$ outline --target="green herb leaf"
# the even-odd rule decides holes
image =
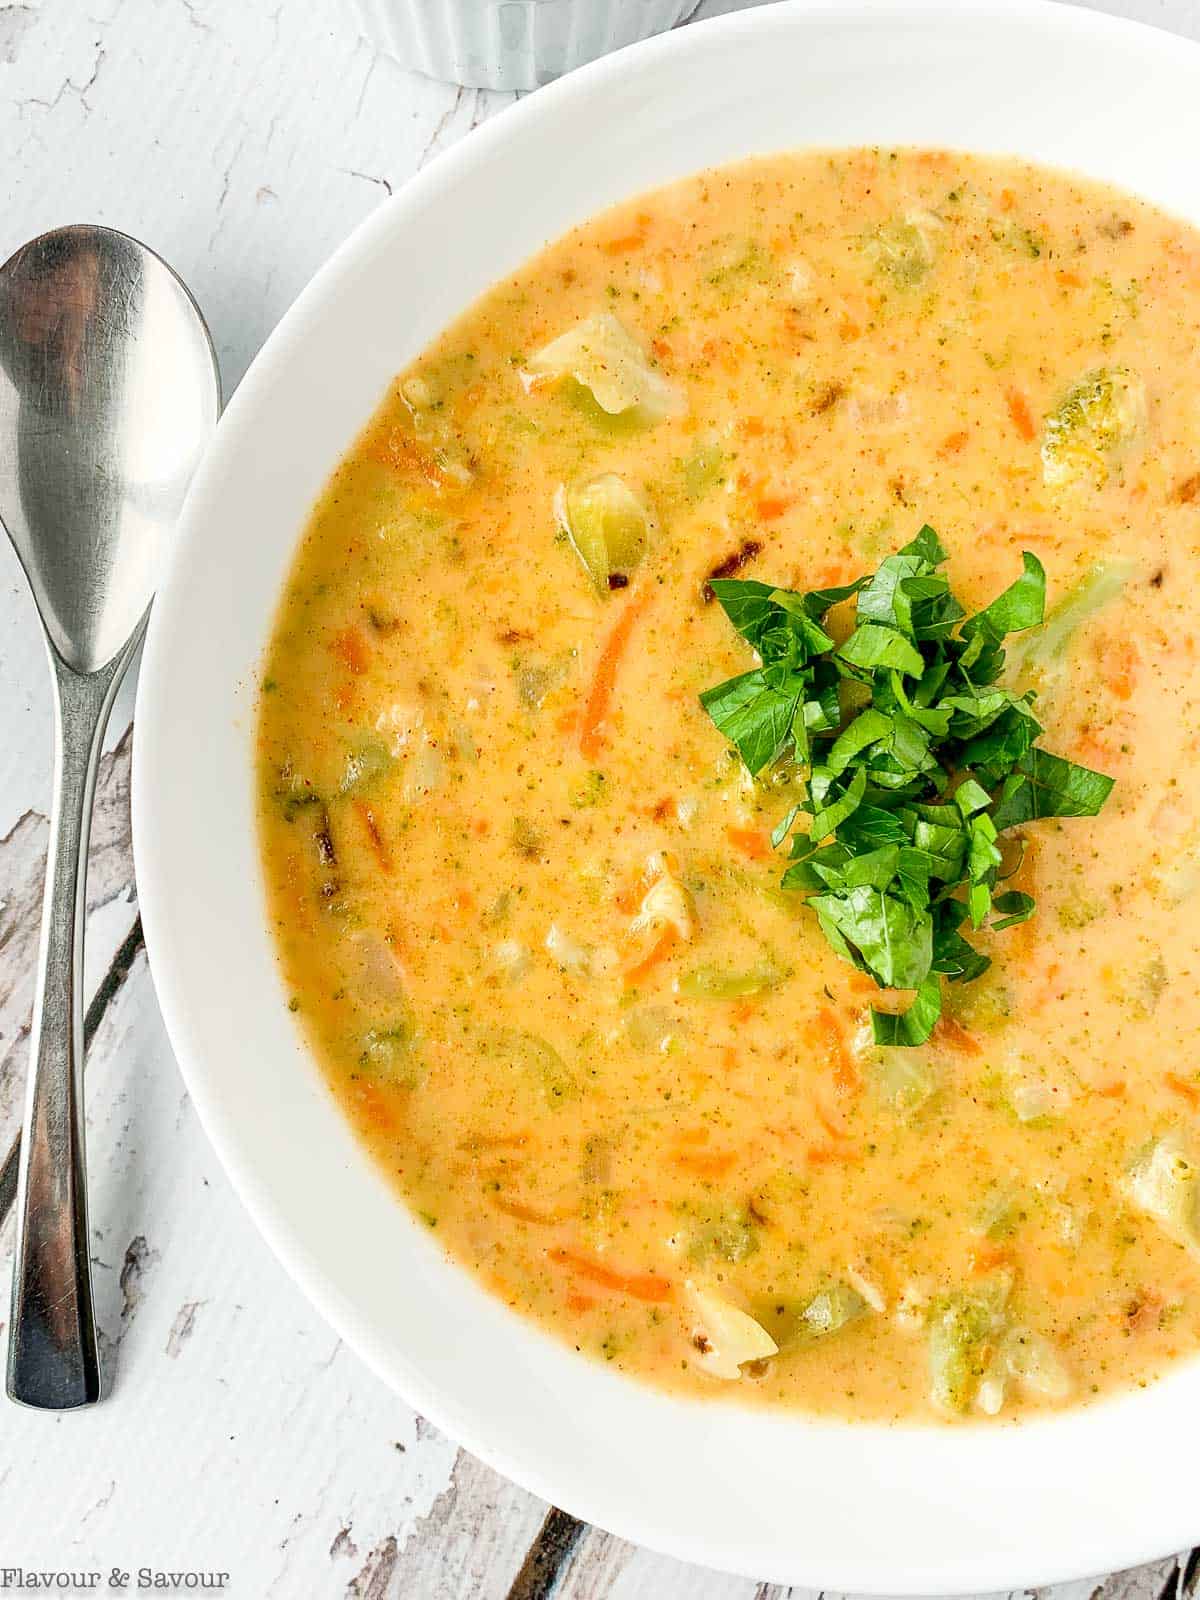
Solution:
[[[968,638],[978,631],[985,631],[998,641],[1009,633],[1037,626],[1044,621],[1046,583],[1044,567],[1036,557],[1026,551],[1023,557],[1023,574],[983,611],[962,626],[962,635]]]
[[[748,770],[754,775],[771,763],[784,748],[791,734],[802,691],[794,685],[776,689],[769,684],[763,671],[759,669],[730,680],[700,695],[701,703],[717,727],[737,749]]]
[[[924,661],[916,647],[900,633],[889,627],[869,622],[858,626],[838,652],[839,660],[868,671],[884,668],[892,668],[912,676],[920,676],[924,669]]]
[[[1111,793],[1114,779],[1038,749],[1031,749],[1017,765],[1017,771],[1005,779],[992,817],[999,831],[1031,821],[1049,817],[1079,817],[1097,815]]]
[[[1063,607],[1043,625],[1046,579],[1040,561],[1026,552],[1020,576],[984,609],[968,619],[941,568],[947,554],[928,526],[871,574],[842,587],[798,593],[747,580],[713,580],[712,589],[731,624],[758,653],[762,665],[701,694],[701,703],[755,775],[786,754],[806,772],[804,795],[771,832],[776,849],[792,839],[782,887],[803,894],[832,948],[884,987],[916,991],[907,1012],[874,1012],[874,1035],[880,1043],[910,1045],[925,1041],[940,1015],[942,981],[971,982],[991,964],[961,931],[965,923],[994,935],[1031,917],[1033,898],[1017,889],[996,893],[1002,861],[999,833],[1046,817],[1094,816],[1110,794],[1113,780],[1037,748],[1042,729],[1032,713],[1033,696],[1002,683],[1007,635],[1023,630],[1024,660],[1037,650],[1041,631],[1061,635]],[[857,597],[855,625],[839,648],[824,624],[829,609]],[[1095,578],[1088,594],[1070,603],[1072,613],[1084,611],[1112,586]]]
[[[807,903],[824,922],[830,922],[859,954],[863,966],[885,988],[915,988],[927,977],[932,963],[932,920],[928,910],[917,910],[908,901],[866,884],[837,893],[814,896]]]
[[[906,1011],[899,1013],[888,1013],[872,1009],[873,1036],[876,1044],[907,1047],[915,1047],[925,1043],[930,1036],[940,1017],[942,1008],[941,988],[936,976],[930,976],[919,986],[914,1000]]]

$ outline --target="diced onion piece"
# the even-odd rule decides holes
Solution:
[[[376,718],[375,730],[386,738],[392,757],[400,757],[409,745],[413,743],[425,725],[425,712],[421,705],[395,702],[386,706]]]
[[[1028,1393],[1036,1397],[1054,1400],[1064,1399],[1072,1392],[1073,1382],[1070,1374],[1051,1342],[1043,1336],[1024,1328],[1012,1328],[1006,1336],[1003,1345],[1003,1356],[1008,1373]]]
[[[403,994],[403,973],[394,948],[374,929],[362,928],[349,933],[345,945],[350,985],[357,997],[376,1004],[380,999],[391,1002],[401,999]]]
[[[1000,1412],[1005,1398],[1006,1380],[1002,1372],[990,1369],[980,1382],[976,1393],[975,1402],[976,1407],[987,1416],[995,1416]]]
[[[1178,1137],[1172,1133],[1156,1141],[1139,1157],[1130,1170],[1126,1182],[1128,1196],[1134,1205],[1157,1222],[1167,1234],[1195,1255],[1200,1256],[1200,1169],[1183,1147]]]
[[[647,876],[657,874],[643,898],[641,904],[630,925],[630,933],[635,936],[668,925],[674,928],[682,940],[691,940],[695,925],[695,910],[692,896],[675,874],[663,856],[651,856]]]
[[[413,374],[401,383],[401,390],[403,397],[410,408],[417,410],[428,409],[433,405],[435,398],[431,385],[425,378]]]
[[[767,1331],[750,1316],[716,1294],[701,1290],[689,1282],[687,1288],[692,1314],[690,1331],[693,1345],[697,1353],[691,1358],[696,1365],[713,1377],[725,1380],[735,1380],[741,1377],[741,1368],[744,1363],[763,1359],[777,1354],[778,1347]]]
[[[592,950],[569,936],[556,922],[550,926],[544,941],[546,949],[560,969],[578,976],[588,976],[592,970]]]
[[[886,1310],[886,1298],[877,1285],[855,1268],[852,1264],[848,1264],[843,1272],[847,1283],[874,1312],[881,1314]]]
[[[407,805],[423,799],[439,788],[445,780],[447,769],[446,760],[434,742],[425,736],[413,751],[406,765],[401,790],[401,800]]]
[[[496,968],[510,983],[519,981],[528,971],[532,963],[532,959],[529,950],[517,940],[506,939],[498,942],[493,949],[492,956]]]
[[[797,257],[784,264],[783,271],[785,286],[785,296],[793,306],[799,307],[807,305],[814,297],[816,275],[810,263],[804,257]]]
[[[1072,1093],[1066,1085],[1047,1076],[1041,1067],[1031,1063],[1019,1055],[1014,1055],[1005,1063],[1004,1076],[1008,1103],[1018,1120],[1025,1125],[1066,1113],[1072,1102]]]
[[[664,1007],[644,1006],[628,1013],[624,1019],[624,1032],[630,1042],[636,1049],[668,1054],[680,1036],[680,1026],[670,1011]]]
[[[682,394],[650,365],[636,342],[615,316],[605,311],[586,319],[550,342],[528,360],[528,371],[536,378],[572,377],[591,391],[600,408],[613,416],[636,408],[651,422],[680,413],[685,409]]]
[[[584,568],[598,588],[606,589],[611,575],[628,576],[642,561],[657,529],[653,513],[645,498],[616,473],[606,473],[584,484],[560,491],[555,500],[556,514]]]
[[[923,1280],[914,1280],[905,1284],[901,1289],[893,1316],[894,1323],[903,1332],[910,1334],[920,1333],[925,1326],[930,1300],[929,1284]]]
[[[816,1293],[804,1306],[800,1314],[797,1331],[798,1337],[804,1341],[822,1339],[838,1332],[862,1315],[867,1306],[862,1296],[846,1283],[834,1282]]]

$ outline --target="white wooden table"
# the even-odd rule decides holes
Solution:
[[[381,1386],[313,1312],[258,1238],[200,1132],[164,1035],[143,952],[131,867],[128,810],[130,692],[127,686],[113,719],[93,843],[89,900],[89,1124],[94,1269],[110,1399],[89,1413],[54,1419],[0,1404],[0,1591],[8,1569],[113,1573],[139,1570],[230,1574],[223,1593],[247,1597],[451,1600],[549,1596],[564,1600],[775,1600],[776,1588],[685,1566],[575,1523],[478,1464]],[[142,236],[178,267],[206,309],[229,393],[268,332],[313,271],[368,212],[427,159],[502,108],[510,97],[449,88],[408,74],[360,40],[345,6],[321,0],[29,0],[0,6],[0,140],[4,177],[0,259],[33,233],[68,221],[97,220]],[[46,838],[50,769],[48,681],[30,604],[8,542],[0,540],[0,1164],[17,1134]],[[1173,1558],[1103,1581],[1104,1600],[1151,1600],[1192,1590],[1186,1563]],[[1200,38],[1200,0],[1107,0],[1107,8]],[[11,1220],[0,1230],[0,1316],[7,1310]],[[0,1171],[0,1220],[10,1208],[12,1161]],[[1096,1582],[1054,1590],[1056,1600],[1086,1600]],[[704,0],[701,17],[754,1]]]

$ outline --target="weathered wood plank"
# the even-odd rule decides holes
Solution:
[[[29,1029],[31,1020],[49,825],[43,813],[31,807],[24,811],[0,842],[0,1153],[6,1150],[20,1122]],[[130,737],[127,729],[116,748],[102,757],[98,778],[89,864],[85,994],[90,998],[136,918],[129,812],[129,773]]]

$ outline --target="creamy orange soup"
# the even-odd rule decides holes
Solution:
[[[773,157],[701,175],[607,213],[562,238],[479,302],[401,376],[317,504],[288,581],[265,666],[259,732],[262,851],[287,991],[336,1097],[414,1215],[505,1302],[589,1355],[676,1391],[855,1417],[1015,1416],[1150,1380],[1200,1342],[1198,899],[1200,822],[1196,647],[1200,600],[1200,234],[1122,193],[1027,165],[924,151],[858,150]],[[1037,913],[1019,927],[972,936],[994,965],[974,982],[946,983],[942,1022],[919,1048],[874,1045],[868,1008],[902,1004],[834,952],[802,897],[779,887],[786,861],[769,836],[804,789],[805,770],[785,759],[752,779],[697,697],[755,661],[705,587],[714,572],[807,591],[872,572],[926,523],[938,530],[955,592],[974,609],[1012,582],[1029,550],[1047,569],[1049,622],[1012,643],[1003,681],[1035,689],[1044,747],[1117,780],[1099,816],[1040,821],[1015,831],[1010,888],[1036,895]]]

